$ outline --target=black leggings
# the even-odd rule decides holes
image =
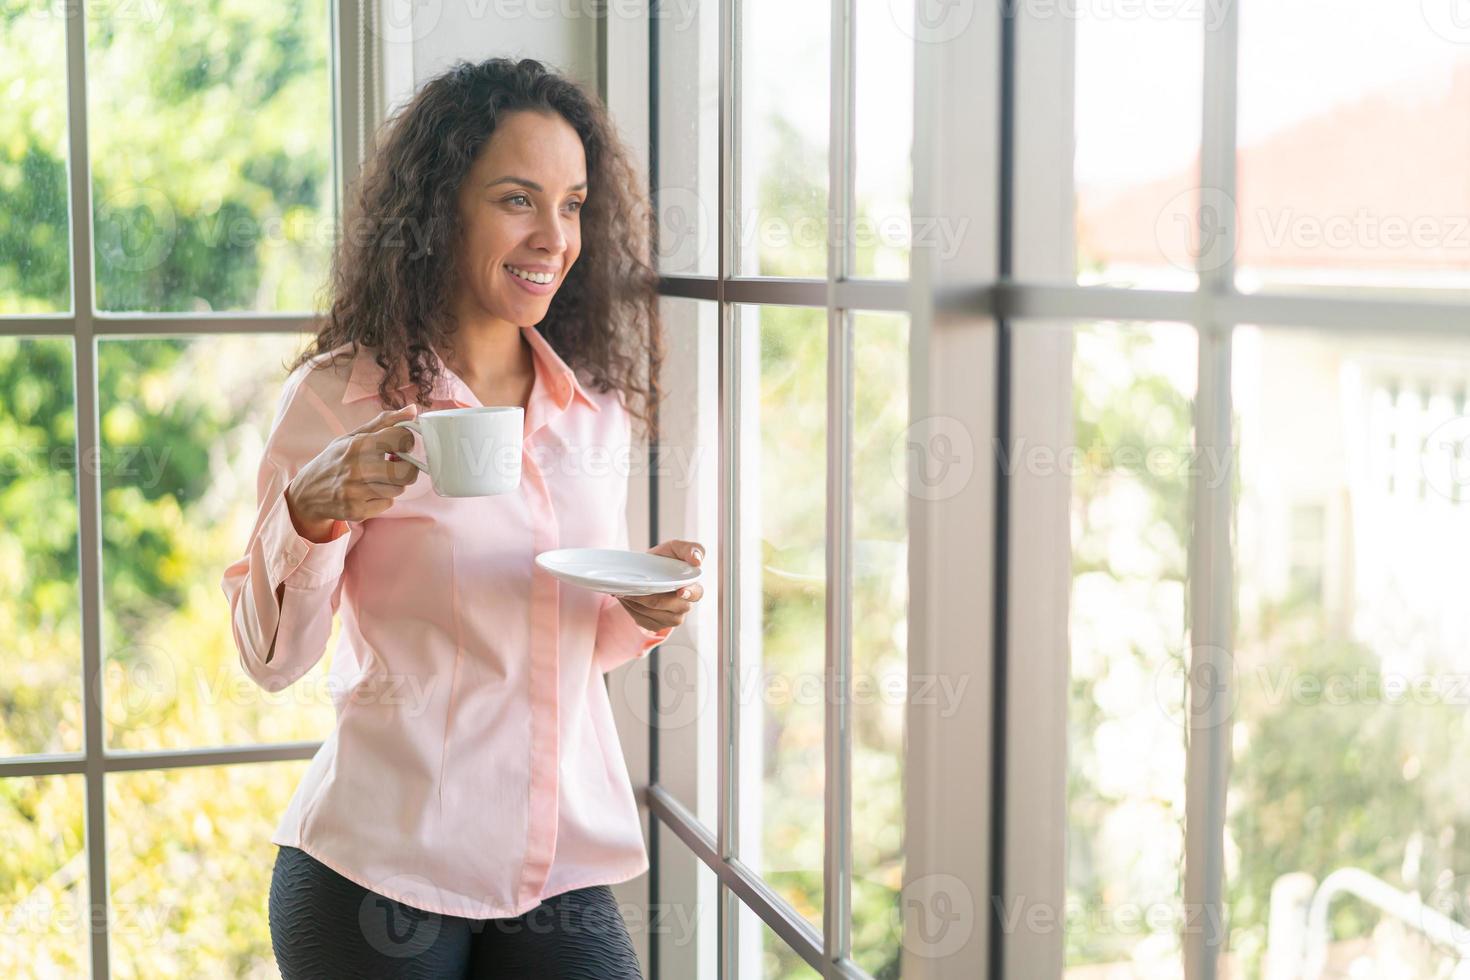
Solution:
[[[298,848],[282,845],[277,851],[269,895],[269,920],[273,949],[282,980],[482,980],[643,980],[630,936],[609,885],[596,885],[549,896],[537,908],[512,919],[473,919],[428,912],[383,897],[347,879]]]

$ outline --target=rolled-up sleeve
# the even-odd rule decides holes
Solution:
[[[631,660],[644,657],[671,634],[674,627],[668,627],[655,631],[640,626],[616,597],[603,594],[600,608],[594,650],[594,662],[603,674]],[[616,480],[612,516],[614,523],[614,548],[629,550],[629,532],[627,516],[627,480]],[[625,440],[631,433],[631,424],[625,415],[623,427]],[[615,459],[627,454],[614,454]]]
[[[330,540],[315,543],[298,534],[286,501],[286,489],[299,470],[344,430],[298,373],[288,380],[257,474],[257,517],[244,554],[227,567],[220,582],[230,607],[233,636],[244,672],[266,691],[279,691],[306,674],[323,656],[339,602],[345,558],[362,534],[362,523],[337,521]]]
[[[600,670],[605,673],[628,661],[644,657],[671,634],[674,627],[666,627],[657,631],[649,630],[637,624],[625,607],[613,596],[604,596],[598,624],[594,658]]]

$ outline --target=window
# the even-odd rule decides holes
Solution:
[[[690,950],[690,927],[666,931],[655,952],[659,975],[791,978],[827,975],[826,962],[854,976],[896,977],[902,952],[908,683],[908,467],[928,440],[909,425],[909,321],[905,291],[912,243],[922,232],[911,219],[914,5],[841,3],[843,27],[833,36],[833,9],[741,1],[733,4],[700,3],[650,19],[654,76],[652,163],[670,352],[669,422],[656,455],[659,534],[708,541],[706,595],[682,633],[657,649],[633,684],[649,685],[657,777],[649,795],[659,831],[658,908],[715,907]]]
[[[996,136],[1008,174],[998,195],[1009,258],[995,289],[1009,348],[1006,589],[1015,623],[1000,654],[1006,679],[1001,874],[989,884],[1004,909],[1035,919],[995,919],[998,976],[1263,977],[1448,974],[1464,956],[1466,831],[1443,765],[1463,731],[1464,603],[1449,593],[1464,575],[1454,541],[1464,521],[1466,346],[1462,307],[1465,251],[1443,248],[1448,227],[1465,225],[1464,143],[1438,120],[1465,115],[1467,38],[1453,5],[1242,1],[1217,4],[1020,4],[999,16],[1014,57],[1001,66],[1013,129]],[[1066,637],[1043,632],[1050,617],[1070,625]],[[1055,80],[1075,74],[1063,100]]]
[[[0,477],[0,617],[6,638],[0,682],[0,826],[16,857],[0,875],[11,931],[0,957],[4,976],[242,976],[275,971],[263,905],[270,869],[256,860],[293,784],[333,722],[329,689],[316,682],[272,696],[241,681],[227,625],[220,616],[217,576],[254,519],[254,476],[286,363],[308,336],[335,235],[342,174],[354,172],[358,69],[343,66],[342,43],[356,38],[355,5],[275,0],[245,5],[72,4],[0,0],[0,362],[4,456]]]

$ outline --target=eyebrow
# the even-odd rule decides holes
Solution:
[[[507,175],[488,182],[483,186],[487,188],[502,183],[518,183],[537,192],[543,192],[544,188],[540,184],[525,178]],[[588,186],[586,180],[569,188],[574,191],[584,189]]]

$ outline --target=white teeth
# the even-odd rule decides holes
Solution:
[[[540,284],[548,284],[554,281],[555,277],[554,273],[536,273],[522,270],[508,264],[504,267],[514,275],[532,282]]]

